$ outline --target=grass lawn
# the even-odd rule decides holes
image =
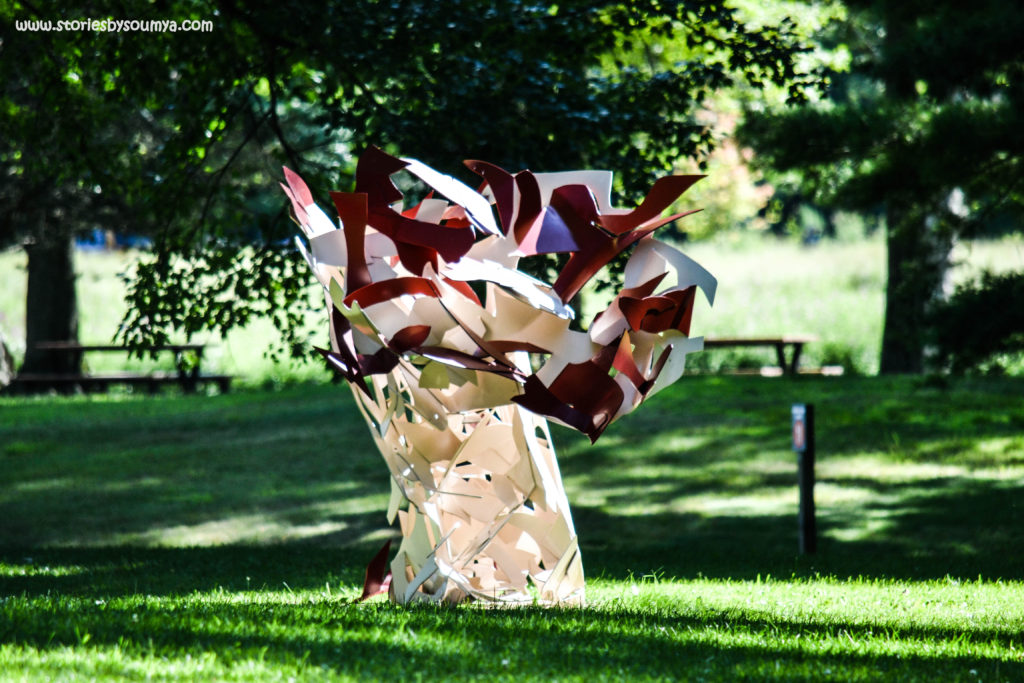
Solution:
[[[700,376],[686,378],[613,427],[593,446],[563,429],[555,434],[588,576],[588,608],[571,610],[396,607],[386,603],[353,604],[366,562],[386,537],[387,475],[344,387],[296,386],[275,392],[246,391],[213,397],[121,396],[0,400],[0,680],[113,680],[150,678],[192,680],[793,680],[1024,681],[1024,378],[990,378],[931,385],[911,378],[763,378]],[[789,405],[806,401],[817,406],[819,553],[808,558],[797,555],[795,459],[789,448]]]

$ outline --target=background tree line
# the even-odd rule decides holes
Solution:
[[[165,0],[138,8],[110,0],[87,2],[59,17],[33,2],[14,2],[0,12],[0,244],[21,244],[30,256],[25,370],[54,370],[60,358],[33,351],[35,341],[76,337],[71,243],[75,235],[98,226],[152,236],[154,251],[138,268],[129,287],[131,311],[118,337],[135,346],[211,328],[224,332],[257,316],[272,316],[293,353],[305,352],[301,326],[307,275],[288,241],[292,228],[276,185],[282,162],[298,170],[318,189],[348,189],[357,151],[372,143],[453,172],[465,157],[486,159],[513,170],[602,167],[616,170],[617,193],[626,202],[685,158],[705,160],[717,141],[710,126],[699,122],[697,112],[724,88],[776,89],[789,104],[747,113],[741,136],[771,173],[784,174],[821,207],[883,212],[889,244],[889,281],[882,371],[919,371],[929,333],[928,314],[937,298],[952,239],[1007,220],[1016,227],[1020,204],[1021,35],[1024,9],[993,0],[970,11],[955,3],[826,3],[843,10],[816,35],[808,35],[788,19],[742,12],[719,0],[542,3],[407,0],[296,4],[201,0]],[[105,18],[213,20],[214,33],[55,33],[15,31],[14,19]],[[841,45],[852,57],[848,70],[823,70],[805,58],[811,47],[834,49]]]

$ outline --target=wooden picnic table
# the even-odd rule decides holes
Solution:
[[[779,337],[705,338],[704,343],[704,349],[739,347],[773,347],[776,352],[777,364],[783,374],[793,375],[797,374],[802,351],[805,344],[817,341],[817,338],[810,336],[787,335]],[[787,348],[791,349],[791,353],[788,359],[786,353]]]
[[[97,374],[87,373],[20,373],[16,375],[11,390],[29,393],[34,391],[50,389],[65,391],[80,389],[85,392],[106,391],[112,383],[144,387],[153,394],[162,386],[169,384],[178,384],[185,393],[194,393],[201,383],[215,383],[222,394],[229,391],[232,377],[228,375],[205,375],[201,373],[202,356],[205,348],[205,344],[161,344],[141,347],[140,351],[154,353],[174,353],[175,372],[117,372]],[[69,354],[72,367],[81,367],[84,355],[96,352],[128,352],[128,347],[110,344],[85,344],[67,341],[45,341],[33,345],[37,349]]]

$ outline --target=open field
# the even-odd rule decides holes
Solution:
[[[595,446],[562,429],[554,434],[589,577],[587,609],[482,611],[473,607],[400,609],[387,604],[348,604],[361,585],[363,566],[390,531],[384,526],[387,476],[344,387],[296,386],[276,392],[246,391],[215,397],[90,397],[0,400],[0,679],[324,680],[450,678],[492,680],[799,680],[1024,681],[1024,379],[991,378],[927,384],[910,378],[801,378],[797,380],[704,376],[686,378],[608,431]],[[807,558],[796,554],[796,461],[789,448],[789,405],[800,400],[816,403],[818,416],[820,552]]]
[[[806,366],[843,365],[847,370],[871,375],[877,371],[884,308],[885,260],[884,243],[878,238],[848,242],[824,242],[812,247],[750,235],[740,238],[733,232],[717,240],[690,244],[684,249],[720,279],[716,306],[710,310],[700,296],[694,316],[693,334],[711,336],[771,336],[787,334],[811,334],[822,340],[804,349]],[[263,320],[222,340],[211,335],[203,340],[212,343],[203,364],[209,371],[237,375],[241,383],[252,386],[308,379],[323,379],[325,374],[318,362],[295,366],[273,364],[262,355],[277,333]],[[116,275],[128,269],[137,255],[131,252],[79,252],[78,259],[82,342],[105,343],[113,337],[124,312],[122,284]],[[1024,239],[1018,236],[996,241],[980,241],[960,244],[954,255],[957,265],[951,276],[951,283],[975,276],[985,267],[996,271],[1024,270]],[[0,252],[0,331],[5,332],[17,357],[23,353],[24,327],[24,256],[19,251]],[[720,351],[692,357],[695,368],[715,369],[724,366],[773,364],[773,354],[770,350]],[[147,363],[133,360],[130,366],[114,353],[87,359],[96,371],[144,367]],[[321,329],[319,311],[312,316],[313,329]]]

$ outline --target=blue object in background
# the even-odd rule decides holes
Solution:
[[[146,236],[113,233],[109,240],[107,231],[95,228],[84,235],[76,238],[75,245],[79,250],[88,251],[104,251],[112,248],[121,249],[149,249],[152,245],[152,240]]]

